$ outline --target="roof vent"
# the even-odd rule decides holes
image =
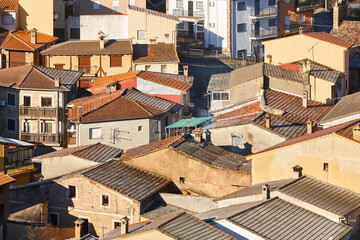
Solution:
[[[266,200],[270,198],[270,188],[268,184],[266,184],[262,186],[262,196],[263,200]]]
[[[353,129],[353,139],[359,141],[360,141],[360,123],[358,123]]]
[[[79,105],[78,108],[78,114],[79,122],[81,117],[82,117],[82,111],[83,113],[82,109],[83,110],[81,105]]]
[[[186,65],[184,65],[183,68],[183,74],[184,76],[188,76],[188,68],[190,68]]]
[[[302,176],[302,172],[303,168],[301,166],[297,165],[293,167],[293,177],[294,179],[298,178]]]
[[[30,30],[30,40],[32,44],[37,44],[37,30],[38,29],[34,28]]]

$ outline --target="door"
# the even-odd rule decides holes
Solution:
[[[193,3],[194,2],[190,1],[188,3],[188,16],[193,16]]]
[[[256,16],[260,14],[260,0],[255,0],[255,5],[254,3],[255,10],[255,14]]]
[[[256,21],[255,24],[255,36],[260,36],[260,21]]]
[[[25,52],[20,52],[10,51],[10,67],[25,66]]]

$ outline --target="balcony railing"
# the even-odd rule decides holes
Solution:
[[[181,9],[173,9],[173,15],[177,17],[184,16],[189,16],[189,12],[187,10]],[[204,11],[200,10],[194,10],[193,12],[193,16],[196,17],[204,17]]]
[[[59,144],[61,135],[60,134],[42,133],[28,133],[22,132],[21,135],[21,140],[31,142],[47,144]]]
[[[20,106],[20,115],[33,116],[50,117],[56,117],[56,108],[37,107],[21,106]]]
[[[277,15],[277,8],[276,6],[272,6],[272,7],[261,8],[257,9],[251,9],[251,16],[254,17],[262,17],[266,16]]]
[[[81,65],[83,66],[74,66],[76,67],[78,71],[83,72],[86,74],[94,74],[96,73],[98,69],[97,66],[87,66]]]
[[[257,31],[256,29],[251,32],[251,37],[254,38],[260,38],[273,36],[277,35],[277,27],[273,26],[275,27],[263,28],[259,28]]]
[[[285,25],[284,30],[290,33],[295,33],[299,32],[299,30],[301,27],[303,32],[308,32],[312,31],[312,25],[310,23],[306,22],[290,22],[290,24]]]
[[[6,160],[6,169],[14,169],[19,167],[26,166],[32,164],[32,163],[31,159],[24,159],[26,160],[21,160],[13,162],[8,162],[8,160]]]

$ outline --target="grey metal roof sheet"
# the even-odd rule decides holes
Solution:
[[[352,229],[351,227],[338,223],[309,211],[282,200],[277,197],[263,202],[257,205],[240,212],[228,218],[229,221],[266,239],[335,239],[340,239],[347,235]]]
[[[264,75],[280,79],[284,79],[293,81],[301,83],[303,83],[304,79],[304,77],[302,73],[295,71],[281,68],[281,67],[274,65],[265,63],[264,66]]]
[[[345,216],[347,214],[359,208],[360,208],[360,195],[344,189],[335,186],[309,177],[302,177],[295,181],[281,187],[280,190],[281,192],[316,206],[339,215]]]
[[[127,165],[118,160],[111,160],[101,165],[91,169],[81,174],[90,179],[121,193],[134,199],[140,201],[144,200],[148,197],[151,196],[165,187],[172,182],[167,179],[158,176]]]
[[[127,91],[124,96],[147,105],[158,108],[162,110],[167,111],[171,110],[175,105],[174,102],[172,102],[162,99],[147,95],[137,91],[133,90],[131,91]]]
[[[228,88],[229,86],[230,81],[230,77],[231,73],[229,72],[230,73],[213,74],[210,79],[207,90],[210,91],[222,91]]]
[[[55,77],[59,77],[60,81],[61,84],[68,88],[70,88],[74,83],[75,85],[76,81],[80,79],[80,78],[83,74],[83,72],[68,70],[54,68],[50,68],[41,66],[33,66],[38,70],[54,79]]]
[[[360,114],[360,92],[345,96],[328,112],[320,122],[320,124],[328,122],[342,118],[357,114]]]

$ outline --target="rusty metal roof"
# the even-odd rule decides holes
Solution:
[[[229,221],[265,239],[273,240],[284,239],[340,239],[349,234],[352,228],[346,225],[340,224],[324,217],[280,199],[276,197],[242,211],[228,218]]]
[[[344,216],[352,212],[360,207],[360,195],[328,183],[326,183],[316,179],[304,176],[300,178],[281,187],[280,186],[280,191],[283,193],[291,196],[298,199],[339,215]]]
[[[138,201],[142,201],[151,196],[165,187],[171,183],[171,181],[167,179],[141,170],[127,165],[122,162],[118,160],[111,160],[101,165],[91,169],[81,174],[90,179]]]

